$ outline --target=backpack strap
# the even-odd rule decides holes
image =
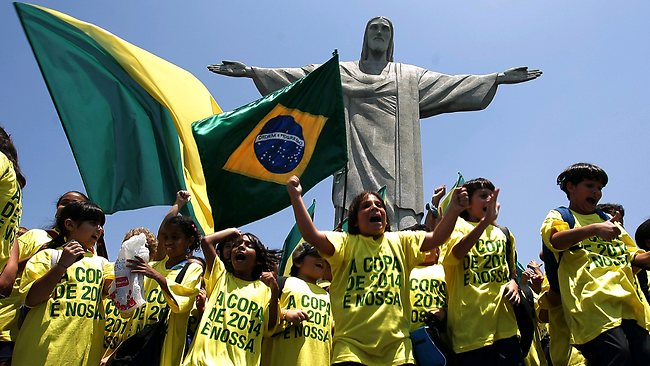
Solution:
[[[287,277],[283,276],[279,276],[277,279],[277,281],[279,289],[279,293],[282,294],[282,292],[287,280]]]
[[[516,256],[517,258],[516,252],[513,247],[510,233],[508,228],[504,226],[497,226],[504,234],[506,237],[506,259],[509,272],[510,276],[509,279],[517,279],[517,268],[516,263],[517,261]]]
[[[190,265],[190,262],[186,260],[185,260],[182,268],[175,278],[175,282],[179,284],[181,283]]]

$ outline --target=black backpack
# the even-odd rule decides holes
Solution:
[[[167,331],[167,326],[169,307],[168,305],[159,312],[159,320],[155,323],[146,325],[141,331],[124,340],[115,350],[105,365],[109,366],[160,365],[160,357]],[[181,283],[190,264],[187,261],[175,279],[175,283]]]

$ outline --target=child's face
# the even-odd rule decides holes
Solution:
[[[176,224],[166,224],[161,231],[159,235],[159,247],[161,246],[165,248],[166,255],[173,260],[184,259],[188,253],[188,249],[191,245],[192,239],[186,236],[179,226]]]
[[[370,194],[361,202],[357,218],[357,220],[359,231],[362,235],[376,237],[380,236],[384,233],[386,226],[386,213],[383,202],[378,197],[373,194]]]
[[[103,228],[100,222],[91,220],[85,221],[74,221],[66,218],[65,225],[68,232],[67,235],[69,240],[75,240],[81,244],[84,248],[89,250],[93,248],[103,233]]]
[[[467,210],[469,215],[469,221],[476,222],[480,221],[485,215],[487,208],[489,198],[493,191],[484,187],[473,192],[470,198],[469,207]]]
[[[603,185],[600,181],[588,179],[586,179],[575,185],[569,181],[566,187],[569,193],[570,208],[575,211],[581,214],[590,214],[595,212],[596,206],[602,197],[602,191]]]
[[[321,256],[306,255],[301,263],[297,263],[296,265],[299,269],[298,274],[299,277],[308,282],[315,283],[319,279],[324,278],[325,267],[324,260]]]
[[[245,279],[250,279],[257,263],[257,253],[253,243],[244,235],[241,240],[235,243],[232,248],[230,258],[233,268],[233,270],[236,276]]]
[[[59,215],[61,210],[68,204],[72,202],[85,202],[87,201],[85,197],[80,194],[76,192],[68,192],[62,196],[59,201],[56,209],[55,218]]]

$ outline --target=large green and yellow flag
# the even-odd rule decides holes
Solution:
[[[211,117],[193,124],[194,135],[204,169],[208,193],[216,229],[241,226],[272,214],[290,205],[285,183],[293,175],[300,177],[304,192],[343,167],[347,160],[345,121],[338,58],[336,54],[329,61],[298,81],[267,96],[235,110]]]
[[[93,25],[47,8],[20,3],[14,3],[17,12],[55,105],[75,158],[88,195],[108,213],[156,205],[168,205],[173,203],[178,190],[187,188],[194,196],[188,208],[191,214],[206,232],[211,232],[213,226],[203,173],[196,145],[192,137],[191,122],[222,112],[204,85],[190,73]]]

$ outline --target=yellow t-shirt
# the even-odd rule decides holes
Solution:
[[[183,356],[187,333],[188,319],[200,287],[200,283],[203,272],[202,266],[191,262],[180,284],[175,282],[177,276],[187,262],[180,263],[169,269],[165,268],[169,257],[165,257],[163,260],[149,263],[153,269],[165,277],[173,299],[161,289],[159,284],[154,280],[148,277],[144,278],[144,290],[146,304],[134,310],[124,333],[123,339],[130,337],[143,329],[145,325],[157,322],[160,314],[169,305],[169,314],[167,332],[163,345],[161,356],[161,365],[179,365]]]
[[[423,242],[425,233],[421,231],[402,231],[400,232],[388,232],[376,240],[371,237],[338,232],[326,232],[327,238],[335,247],[334,255],[326,257],[331,266],[333,277],[330,289],[330,296],[336,328],[333,341],[332,362],[357,362],[369,365],[399,365],[414,362],[411,342],[409,336],[409,323],[410,305],[408,284],[411,270],[424,261],[425,254],[419,250]]]
[[[105,313],[104,344],[105,356],[112,354],[122,340],[129,320],[128,318],[123,317],[119,309],[114,306],[113,301],[109,298],[104,298],[103,303]]]
[[[0,299],[0,341],[9,342],[15,342],[19,330],[17,322],[18,318],[18,310],[22,303],[19,291],[20,283],[20,273],[19,273],[13,286],[11,294],[5,298]],[[39,229],[31,229],[18,238],[19,252],[19,261],[23,261],[38,252],[42,245],[52,240],[46,231]]]
[[[20,224],[22,209],[22,194],[13,165],[9,159],[0,151],[0,272],[5,266],[8,260],[16,235],[17,230]]]
[[[409,330],[413,331],[425,325],[424,322],[425,316],[428,311],[435,309],[447,308],[447,290],[444,269],[440,263],[428,266],[418,266],[411,271],[409,284],[410,292],[411,309],[410,322],[411,326]]]
[[[540,308],[548,311],[548,332],[550,336],[549,351],[550,357],[553,365],[582,366],[586,366],[586,361],[579,351],[570,344],[570,332],[566,322],[561,304],[553,305],[548,299],[548,293],[550,286],[547,277],[545,277],[542,286],[542,291],[540,295],[538,303]]]
[[[506,255],[506,237],[502,230],[497,227],[489,225],[469,252],[461,259],[456,258],[452,253],[453,248],[467,235],[473,230],[477,224],[458,218],[453,232],[447,242],[447,253],[443,263],[448,292],[448,327],[454,351],[460,353],[478,349],[493,344],[496,340],[509,338],[517,335],[518,329],[514,312],[508,300],[503,297],[505,286],[510,281]],[[511,239],[514,253],[515,240],[511,232]]]
[[[103,331],[105,318],[101,298],[104,280],[114,277],[112,265],[104,258],[90,253],[86,253],[82,258],[69,267],[47,301],[32,308],[27,315],[16,340],[12,364],[19,365],[44,365],[48,364],[75,365],[98,365],[103,352]],[[51,267],[51,250],[44,250],[35,254],[27,263],[21,279],[20,293],[23,301],[35,281],[47,273]],[[57,249],[60,257],[61,249]]]
[[[296,325],[289,324],[285,321],[281,323],[277,332],[272,337],[264,339],[261,366],[283,366],[287,365],[306,366],[329,366],[332,341],[332,315],[329,294],[318,285],[306,282],[296,277],[287,277],[280,299],[280,308],[285,309],[302,309],[308,313],[308,320]]]
[[[271,333],[268,330],[268,324],[269,303],[271,299],[271,289],[260,280],[250,281],[243,280],[226,271],[224,265],[220,259],[216,257],[209,278],[206,282],[206,290],[210,295],[191,348],[182,364],[187,366],[204,365],[221,365],[225,366],[246,365],[258,365],[260,361],[263,335]]]
[[[634,319],[642,328],[648,328],[650,317],[650,308],[639,290],[630,263],[635,255],[643,252],[621,226],[617,224],[622,234],[611,242],[595,236],[584,240],[568,250],[564,250],[558,267],[558,276],[563,308],[572,337],[572,344],[583,344],[593,339],[602,333],[621,324],[622,319]],[[544,244],[555,253],[557,259],[559,251],[550,244],[550,237],[553,231],[569,230],[568,224],[562,220],[561,213],[551,209],[541,228],[541,233]],[[597,214],[583,215],[572,212],[575,218],[575,228],[604,221]]]

